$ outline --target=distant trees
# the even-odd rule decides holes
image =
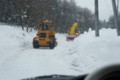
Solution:
[[[9,23],[7,24],[16,25],[22,26],[23,31],[25,26],[27,29],[28,32],[29,28],[32,28],[37,29],[38,27],[38,23],[44,20],[48,20],[52,21],[56,23],[56,28],[57,32],[61,33],[65,33],[67,32],[69,27],[71,27],[74,22],[78,22],[80,27],[81,33],[84,33],[84,31],[88,31],[90,27],[93,31],[95,29],[94,24],[94,15],[89,9],[85,8],[83,8],[76,6],[76,4],[74,0],[69,0],[71,1],[65,0],[0,0],[0,22]]]
[[[99,24],[100,28],[100,29],[104,28],[108,29],[106,28],[109,28],[108,22],[105,20],[101,21],[100,22],[100,26]]]
[[[107,21],[108,27],[108,28],[115,29],[116,29],[115,24],[114,16],[110,16],[108,22]],[[119,24],[120,22],[120,14],[119,12],[118,18]]]
[[[114,18],[115,17],[111,16],[110,15],[108,23],[108,27],[112,29],[116,29],[115,24]]]

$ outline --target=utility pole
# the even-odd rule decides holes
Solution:
[[[119,0],[117,0],[117,11],[119,15]]]
[[[98,0],[95,0],[95,36],[98,37],[99,37],[99,13],[98,4]]]
[[[117,35],[120,36],[120,28],[118,20],[118,13],[115,0],[112,0],[113,9],[114,13],[115,25],[117,29]]]

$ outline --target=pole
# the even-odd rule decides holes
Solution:
[[[117,0],[117,12],[119,15],[119,0]]]
[[[98,0],[95,0],[95,36],[98,37],[99,37],[99,15],[98,4]]]
[[[115,25],[117,29],[117,35],[120,36],[120,29],[118,21],[118,14],[116,4],[115,0],[112,0],[113,9],[115,22]]]

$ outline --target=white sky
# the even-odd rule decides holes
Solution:
[[[109,16],[112,15],[113,15],[113,11],[112,4],[111,0],[98,0],[99,2],[99,16],[100,20],[105,20],[103,19],[108,20]],[[85,7],[89,8],[94,14],[94,0],[75,0],[78,6]],[[119,10],[120,12],[120,7]],[[119,2],[120,4],[120,1]]]

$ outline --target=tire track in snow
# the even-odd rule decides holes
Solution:
[[[66,61],[66,65],[67,64],[71,67],[69,68],[78,72],[84,73],[92,71],[91,68],[94,68],[96,66],[93,64],[97,62],[97,58],[91,54],[92,55],[86,56],[88,55],[83,52],[81,51],[83,51],[82,48],[85,49],[83,47],[81,48],[82,47],[78,44],[75,43],[78,43],[80,41],[75,41],[69,44],[72,44],[69,46],[73,46],[69,48],[67,54],[63,57],[61,58],[66,58],[62,60]]]

